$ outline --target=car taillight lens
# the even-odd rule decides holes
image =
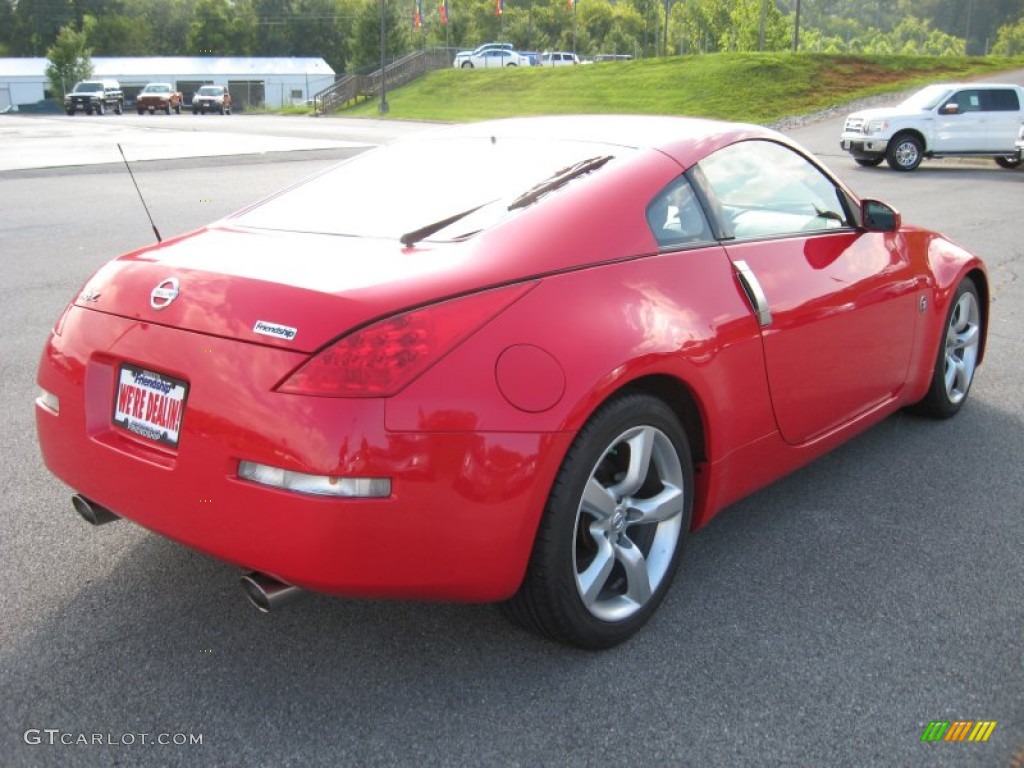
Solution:
[[[387,397],[398,392],[491,319],[531,290],[534,284],[523,284],[483,292],[424,307],[384,319],[349,334],[318,353],[288,376],[275,390],[281,393],[331,397]]]

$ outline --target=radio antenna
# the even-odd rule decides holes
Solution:
[[[134,177],[132,170],[127,160],[120,144],[118,142],[117,146],[127,168],[131,178],[145,210],[153,231],[158,242],[163,242],[160,234],[154,222],[147,205]]]

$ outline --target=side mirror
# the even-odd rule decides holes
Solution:
[[[881,201],[870,199],[861,201],[861,216],[863,228],[868,231],[881,232],[894,232],[900,229],[902,223],[900,214],[894,209]]]
[[[953,114],[959,114],[960,110],[959,105],[955,102],[950,102],[942,106],[941,111],[942,114],[950,115]]]

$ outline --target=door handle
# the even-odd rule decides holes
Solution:
[[[761,327],[765,327],[771,324],[772,318],[768,302],[765,294],[753,271],[745,261],[739,260],[733,262],[736,273]]]

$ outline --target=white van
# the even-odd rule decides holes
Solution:
[[[567,66],[579,64],[580,61],[576,54],[569,52],[543,52],[539,58],[539,66]]]

